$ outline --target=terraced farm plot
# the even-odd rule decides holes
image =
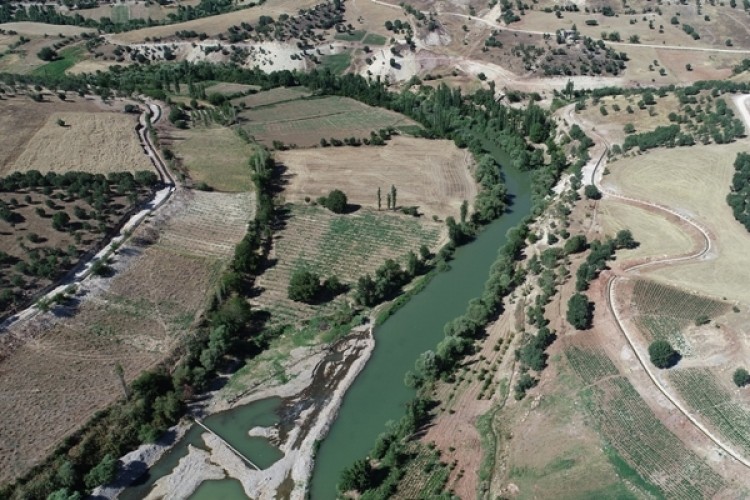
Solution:
[[[227,96],[232,96],[234,95],[248,92],[252,90],[259,90],[260,87],[253,85],[249,85],[233,83],[222,82],[210,86],[205,89],[206,94],[218,93]]]
[[[700,415],[701,422],[708,425],[714,429],[744,457],[750,456],[750,410],[736,401],[729,392],[716,381],[715,376],[710,370],[703,368],[679,368],[668,373],[669,379],[675,387],[681,398],[689,407]]]
[[[652,485],[643,484],[652,494],[663,495],[669,498],[704,498],[713,496],[725,487],[724,480],[704,463],[702,459],[685,447],[678,437],[671,433],[656,416],[628,380],[611,372],[614,366],[603,352],[567,350],[566,353],[574,370],[585,381],[592,385],[580,392],[586,410],[594,421],[607,447],[615,451],[617,456],[635,470]],[[653,484],[659,491],[653,491]]]
[[[303,87],[280,87],[243,97],[236,98],[231,101],[234,105],[244,105],[249,108],[256,108],[299,99],[311,95],[310,91]]]
[[[429,217],[433,215],[444,217],[451,215],[458,218],[461,204],[465,200],[471,203],[477,194],[477,187],[471,172],[471,156],[458,148],[450,141],[395,137],[385,146],[374,146],[323,148],[307,150],[294,150],[278,153],[277,160],[287,168],[285,192],[288,200],[299,203],[307,196],[313,199],[326,195],[334,187],[344,191],[350,202],[370,208],[377,208],[377,188],[381,188],[382,204],[386,207],[386,194],[393,184],[397,189],[397,206],[416,206]]]
[[[179,254],[213,258],[227,258],[232,255],[236,244],[240,241],[246,232],[248,222],[254,217],[255,203],[254,193],[241,193],[233,194],[193,191],[186,195],[186,207],[177,212],[173,218],[167,222],[159,241],[159,246]]]
[[[135,131],[136,119],[134,115],[110,113],[58,112],[51,115],[43,126],[28,140],[23,151],[12,164],[11,170],[18,171],[38,170],[43,173],[50,172],[81,171],[95,173],[105,173],[125,171],[150,170],[154,168],[145,154]],[[63,120],[64,126],[59,125],[57,120]]]
[[[303,268],[317,272],[326,277],[335,275],[343,282],[351,284],[367,273],[372,274],[387,258],[402,259],[411,250],[416,252],[422,244],[434,249],[441,233],[441,225],[406,216],[382,213],[363,209],[352,215],[336,215],[320,207],[292,205],[285,227],[276,234],[271,260],[277,259],[276,264],[259,277],[257,284],[262,291],[256,300],[257,304],[272,312],[274,322],[294,324],[313,315],[324,306],[314,307],[287,299],[287,289],[291,275],[296,269]]]
[[[256,149],[244,141],[231,129],[219,126],[195,127],[188,130],[177,130],[171,133],[171,146],[182,166],[187,169],[188,174],[195,184],[204,183],[216,190],[228,192],[238,192],[249,191],[253,189],[248,160]]]
[[[348,98],[338,97],[323,97],[284,102],[258,109],[250,109],[240,113],[241,125],[245,131],[262,143],[269,145],[275,140],[288,144],[295,144],[301,147],[311,147],[319,144],[321,138],[332,139],[341,139],[353,137],[360,139],[369,138],[371,132],[384,128],[391,127],[415,125],[415,123],[402,115],[383,109],[371,107]]]

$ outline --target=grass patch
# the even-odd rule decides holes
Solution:
[[[610,446],[604,446],[604,452],[620,478],[625,481],[657,498],[665,498],[664,492],[657,486],[647,481],[634,469],[626,461],[615,449]],[[633,498],[633,494],[629,494],[623,498]]]
[[[362,43],[366,45],[385,45],[387,41],[386,37],[378,34],[372,33],[368,33],[366,37],[363,39]]]
[[[111,16],[113,22],[119,24],[128,22],[130,19],[130,10],[128,5],[121,4],[119,5],[115,5],[112,7]]]
[[[362,30],[356,30],[349,33],[350,32],[344,33],[339,33],[334,36],[335,39],[344,41],[353,42],[361,41],[364,37],[366,32]]]
[[[351,62],[351,55],[348,51],[340,54],[328,55],[322,57],[322,66],[330,70],[333,74],[340,75],[348,68]]]
[[[43,65],[35,69],[32,73],[35,75],[51,77],[62,77],[66,71],[82,59],[85,52],[84,47],[78,46],[64,49],[59,54],[61,58]]]

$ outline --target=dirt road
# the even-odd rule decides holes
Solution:
[[[750,460],[739,453],[712,432],[702,423],[697,415],[683,405],[662,383],[655,374],[645,349],[637,344],[623,322],[616,306],[615,293],[616,283],[627,275],[651,266],[664,266],[704,258],[711,250],[713,242],[709,232],[700,224],[691,218],[663,205],[618,194],[602,186],[601,182],[604,159],[609,149],[606,139],[572,113],[565,114],[571,123],[577,123],[595,142],[603,151],[600,159],[595,161],[589,177],[584,175],[584,183],[596,185],[605,197],[624,201],[632,205],[659,211],[678,218],[701,234],[702,244],[691,254],[654,260],[623,269],[622,273],[610,276],[606,285],[607,308],[614,318],[618,329],[622,334],[648,376],[660,392],[699,430],[717,446],[744,466],[750,468]],[[750,130],[750,113],[746,107],[750,95],[735,97],[735,103],[739,109],[746,126]]]

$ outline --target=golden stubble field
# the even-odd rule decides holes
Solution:
[[[63,102],[55,96],[45,96],[45,102],[37,103],[25,95],[0,100],[0,112],[4,118],[0,122],[0,174],[16,171],[38,170],[42,172],[86,171],[94,173],[105,173],[123,171],[149,170],[153,168],[143,151],[136,132],[137,116],[122,113],[122,103],[103,104],[99,101],[68,97]],[[57,119],[65,121],[65,126],[58,125]]]
[[[625,195],[665,205],[693,218],[708,229],[713,239],[711,252],[701,260],[662,268],[646,272],[651,277],[715,297],[724,297],[750,304],[750,292],[746,284],[750,281],[750,233],[736,220],[725,200],[734,171],[733,164],[737,153],[748,149],[747,141],[739,141],[732,144],[658,150],[645,155],[622,159],[609,165],[610,175],[604,177],[603,185]],[[659,234],[652,231],[651,236],[658,238]]]
[[[118,363],[123,367],[127,382],[132,381],[139,373],[166,358],[184,335],[190,331],[206,304],[208,294],[237,243],[245,233],[246,224],[253,214],[252,194],[196,193],[181,191],[160,214],[136,231],[132,241],[120,249],[113,262],[114,277],[92,278],[67,305],[15,326],[1,338],[0,345],[0,410],[5,417],[0,432],[0,480],[6,481],[23,473],[48,454],[61,439],[78,428],[94,414],[122,396],[122,387],[114,369]]]
[[[472,175],[472,159],[468,152],[459,149],[450,141],[439,141],[397,136],[385,146],[322,148],[288,151],[277,154],[278,161],[288,169],[285,174],[285,195],[288,201],[301,202],[306,197],[313,199],[327,194],[333,188],[341,189],[347,195],[349,202],[371,208],[377,208],[377,188],[382,188],[382,207],[386,209],[386,196],[392,184],[397,188],[397,206],[418,206],[420,212],[429,217],[433,215],[443,218],[450,215],[457,217],[460,211],[460,206],[465,199],[471,204],[477,193],[477,187]]]

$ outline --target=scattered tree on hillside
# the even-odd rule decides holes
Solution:
[[[38,58],[44,61],[53,61],[59,58],[58,54],[53,48],[49,47],[43,47],[37,54]]]
[[[599,200],[601,197],[601,193],[597,187],[593,184],[587,184],[584,189],[584,193],[587,199]]]
[[[676,365],[680,358],[679,354],[671,345],[667,340],[656,340],[650,344],[648,350],[651,361],[657,368],[666,369]]]
[[[342,471],[340,480],[338,486],[339,492],[353,491],[351,490],[363,491],[367,490],[372,484],[372,467],[368,459],[364,458],[355,461],[351,466]]]
[[[382,202],[381,189],[382,188],[378,187],[377,194],[377,203],[378,211],[380,211],[382,207]]]

